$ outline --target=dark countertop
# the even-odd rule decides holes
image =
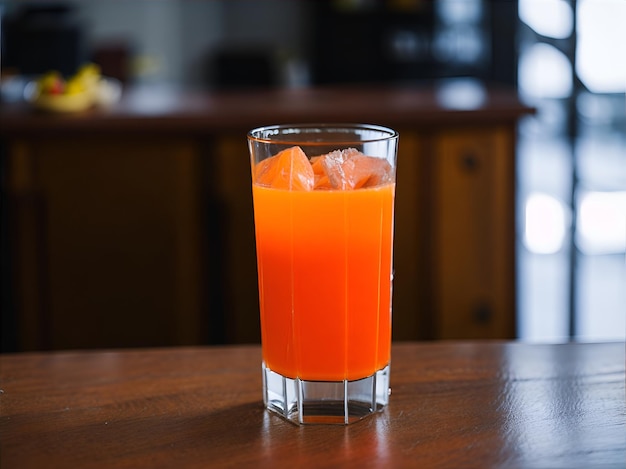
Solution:
[[[497,122],[513,122],[534,109],[520,103],[516,93],[509,89],[493,87],[488,88],[461,82],[432,85],[391,87],[369,86],[337,87],[213,93],[207,92],[197,93],[161,87],[129,89],[123,93],[121,101],[107,108],[93,109],[80,113],[64,115],[53,115],[35,111],[24,103],[3,103],[0,109],[0,137],[37,132],[99,132],[103,131],[196,133],[201,132],[219,132],[279,123],[312,122],[354,122],[375,123],[394,127],[490,123]]]

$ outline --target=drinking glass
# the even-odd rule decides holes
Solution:
[[[247,135],[251,161],[262,346],[263,395],[265,406],[290,421],[300,424],[349,424],[383,409],[388,404],[391,339],[392,269],[394,206],[398,133],[386,127],[366,124],[306,124],[266,126],[252,130]]]

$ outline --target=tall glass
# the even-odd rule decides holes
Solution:
[[[263,359],[262,365],[264,402],[268,409],[295,423],[304,424],[322,423],[349,424],[382,409],[388,402],[391,331],[393,224],[398,134],[394,130],[376,125],[345,124],[263,126],[249,132],[248,139],[251,161]]]

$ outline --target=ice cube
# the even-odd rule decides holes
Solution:
[[[314,190],[332,189],[330,182],[322,164],[322,155],[317,156],[313,156],[310,160],[314,174]]]
[[[349,178],[351,187],[354,189],[369,187],[373,187],[390,181],[391,177],[391,165],[385,159],[368,156],[361,154],[353,155],[343,163],[344,173]]]
[[[258,163],[255,169],[255,182],[258,184],[278,189],[311,191],[313,188],[315,179],[312,166],[303,150],[298,146],[294,146],[281,151],[275,155],[265,159]]]
[[[391,165],[384,159],[367,156],[352,147],[342,150],[336,150],[324,155],[314,158],[315,189],[334,189],[349,190],[364,187],[372,187],[389,181],[391,177]]]

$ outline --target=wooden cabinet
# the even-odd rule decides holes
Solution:
[[[515,218],[514,211],[515,151],[515,130],[511,125],[463,126],[423,130],[410,128],[401,130],[396,205],[394,300],[394,336],[396,340],[417,339],[510,338],[515,337]]]
[[[515,131],[512,125],[489,125],[483,126],[452,126],[448,128],[400,128],[395,217],[394,293],[393,300],[393,338],[398,340],[479,338],[513,338],[515,334],[515,232],[514,227]],[[233,134],[219,139],[215,155],[219,197],[227,206],[223,210],[229,214],[222,227],[225,241],[222,246],[223,298],[227,341],[256,341],[259,336],[257,313],[258,309],[250,183],[248,175],[248,160],[239,156],[247,153],[246,143],[241,135]]]
[[[203,292],[199,281],[202,277],[200,189],[198,151],[192,142],[175,138],[114,138],[96,135],[69,139],[52,137],[12,140],[7,145],[6,206],[10,223],[12,301],[16,317],[18,349],[42,349],[173,345],[181,343],[198,343],[206,339]]]
[[[400,131],[395,232],[393,339],[512,338],[515,334],[515,129],[517,117],[526,111],[509,92],[497,96],[480,109],[461,113],[438,107],[430,91],[338,91],[320,90],[301,94],[211,96],[205,101],[179,99],[177,108],[149,118],[126,103],[108,113],[92,113],[79,117],[42,116],[20,109],[0,109],[4,175],[3,182],[3,290],[10,293],[3,301],[3,325],[12,326],[13,349],[20,350],[258,342],[260,338],[250,172],[245,132],[256,125],[280,122],[331,121],[366,121],[388,125]]]
[[[510,312],[515,310],[515,247],[514,182],[515,178],[514,151],[514,136],[511,128],[495,125],[485,129],[461,129],[442,132],[435,136],[432,172],[434,211],[431,221],[434,241],[431,262],[431,271],[434,278],[433,298],[433,310],[435,314],[434,336],[445,338],[514,338],[516,317]]]

